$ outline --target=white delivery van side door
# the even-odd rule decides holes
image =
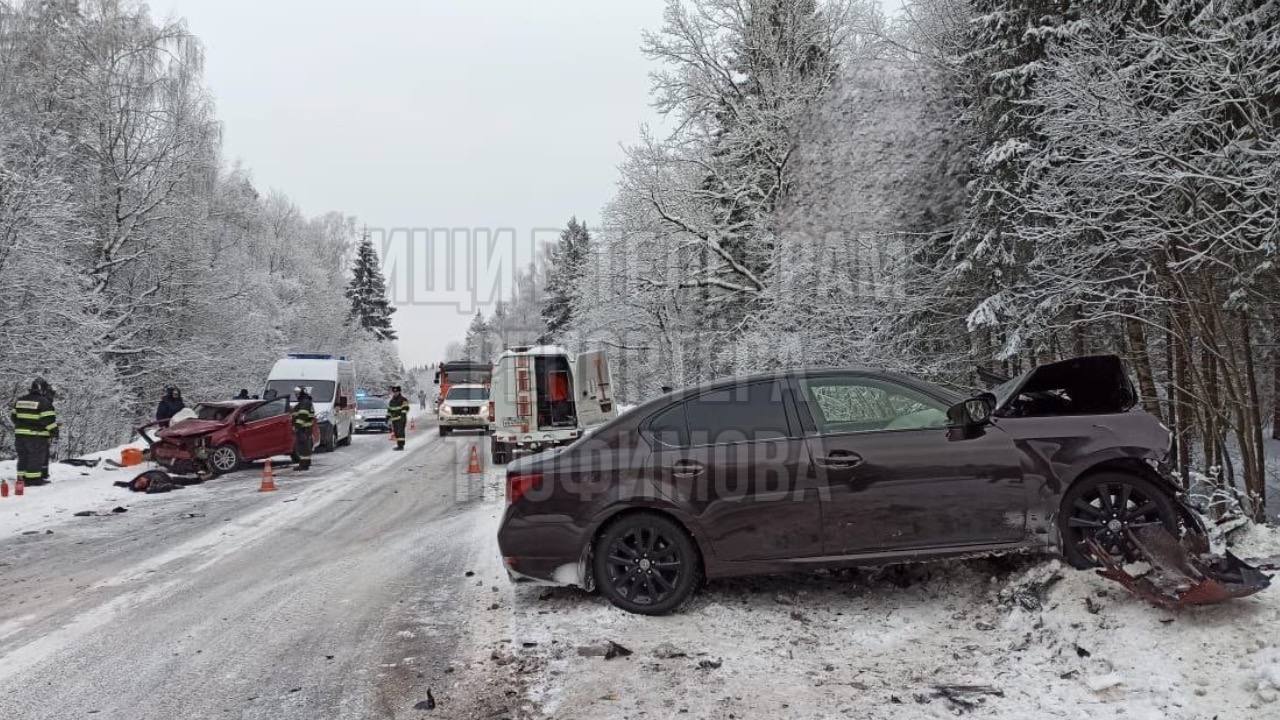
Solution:
[[[576,401],[579,426],[587,427],[603,423],[613,418],[616,414],[612,391],[610,369],[606,353],[602,350],[581,353],[577,357],[575,371],[576,375],[574,384],[578,393]]]

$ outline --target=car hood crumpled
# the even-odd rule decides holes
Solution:
[[[188,438],[211,433],[225,427],[225,423],[209,420],[190,419],[182,421],[162,430],[158,434],[161,439],[175,439]]]

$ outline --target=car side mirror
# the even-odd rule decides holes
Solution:
[[[955,427],[972,427],[984,425],[990,422],[996,403],[995,396],[990,393],[984,393],[965,400],[951,407],[947,413],[949,424]]]

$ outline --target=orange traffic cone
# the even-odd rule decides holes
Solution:
[[[467,474],[482,474],[484,470],[481,464],[477,447],[473,445],[470,451],[469,462],[467,470]]]
[[[0,498],[9,497],[9,488],[8,484],[6,480],[0,479]]]
[[[14,489],[14,494],[17,496],[23,496],[25,491],[25,483],[23,479],[19,478],[15,480]]]
[[[416,431],[416,419],[410,419],[408,430],[411,431]]]
[[[275,484],[271,461],[268,459],[264,466],[260,488],[260,492],[267,492],[276,491],[277,487]]]

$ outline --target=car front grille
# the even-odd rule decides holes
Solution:
[[[462,416],[462,415],[473,416],[479,414],[479,407],[451,407],[452,414]]]

